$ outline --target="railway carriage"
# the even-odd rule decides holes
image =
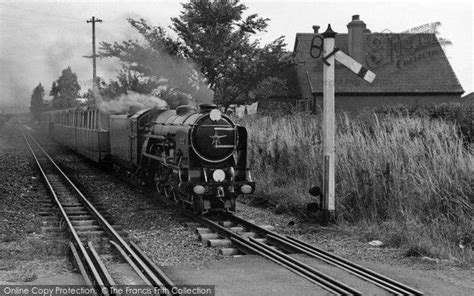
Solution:
[[[76,120],[74,129],[75,131],[75,146],[77,152],[96,162],[101,162],[106,161],[110,153],[109,136],[109,115],[94,107],[85,107],[77,108],[75,111]]]
[[[59,143],[71,149],[96,162],[103,162],[109,155],[108,115],[93,107],[87,106],[81,107],[44,112],[42,118],[43,121],[41,127],[49,136]]]

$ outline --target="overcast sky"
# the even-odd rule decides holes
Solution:
[[[170,26],[170,18],[178,15],[181,8],[180,1],[64,1],[51,2],[41,1],[31,1],[25,2],[0,0],[0,108],[14,104],[28,106],[33,88],[41,82],[48,94],[54,80],[59,77],[61,70],[69,66],[77,73],[83,90],[91,87],[92,66],[90,60],[82,56],[91,54],[91,25],[85,21],[93,16],[103,19],[102,23],[97,24],[97,40],[109,42],[140,38],[126,21],[127,17],[144,18],[154,25]],[[473,5],[468,1],[459,2],[419,1],[369,1],[359,2],[337,1],[326,2],[318,1],[271,1],[243,0],[248,7],[247,13],[257,13],[261,16],[271,19],[267,33],[263,33],[258,36],[265,43],[282,35],[286,36],[287,48],[292,51],[296,32],[312,32],[312,25],[320,25],[323,31],[329,22],[336,32],[347,33],[346,25],[354,14],[358,14],[372,32],[380,32],[387,30],[396,33],[427,23],[440,22],[439,36],[452,42],[445,50],[453,69],[467,94],[474,91],[473,78]],[[98,75],[108,79],[113,78],[120,67],[116,60],[98,60]]]

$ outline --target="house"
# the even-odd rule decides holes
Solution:
[[[335,106],[337,111],[358,111],[367,107],[384,106],[395,104],[405,104],[416,105],[435,104],[447,102],[459,102],[464,91],[457,78],[436,35],[431,33],[414,34],[410,33],[372,33],[358,15],[354,15],[351,22],[347,23],[348,33],[338,33],[335,37],[335,46],[375,73],[376,77],[372,85],[366,82],[342,65],[336,63],[335,70],[335,93],[336,97]],[[297,33],[293,52],[294,56],[298,88],[298,96],[296,100],[289,98],[294,106],[308,110],[306,106],[313,111],[321,110],[323,93],[323,61],[321,57],[315,58],[311,57],[310,50],[314,36],[322,36],[318,26],[313,26],[313,33]],[[317,57],[317,52],[312,54]]]
[[[463,96],[461,99],[461,103],[464,104],[470,104],[474,105],[474,92],[472,92],[468,94]]]

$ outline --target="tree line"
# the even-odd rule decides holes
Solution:
[[[238,0],[193,0],[182,4],[182,10],[179,16],[171,18],[171,27],[153,26],[143,19],[127,19],[130,25],[141,35],[143,40],[128,40],[111,43],[101,42],[99,54],[101,58],[117,58],[122,65],[116,78],[107,82],[98,78],[98,94],[89,89],[83,96],[91,102],[99,95],[104,99],[109,100],[132,91],[136,93],[155,95],[167,101],[171,107],[207,96],[211,93],[213,102],[225,107],[231,104],[249,103],[275,94],[283,95],[288,88],[282,74],[293,65],[291,57],[284,49],[286,45],[282,36],[267,44],[262,44],[257,37],[267,29],[269,20],[254,14],[244,15],[248,8]],[[62,71],[61,76],[52,85],[50,94],[53,98],[51,108],[58,109],[76,106],[80,88],[76,74],[68,67]],[[33,114],[43,106],[44,88],[39,84],[33,91],[31,106]],[[170,32],[177,37],[171,37]]]

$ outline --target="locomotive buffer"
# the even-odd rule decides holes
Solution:
[[[323,60],[323,127],[323,154],[324,160],[322,189],[323,197],[322,203],[323,219],[323,224],[334,221],[335,213],[335,60],[343,65],[369,83],[372,83],[376,75],[348,55],[335,47],[335,37],[337,33],[332,30],[329,24],[327,29],[322,35],[322,39],[318,34],[314,37],[311,45],[310,52],[311,57],[315,58],[319,58],[322,48]],[[313,55],[313,49],[319,49],[319,53],[317,56]],[[318,45],[314,45],[314,41],[318,39],[322,42]]]

